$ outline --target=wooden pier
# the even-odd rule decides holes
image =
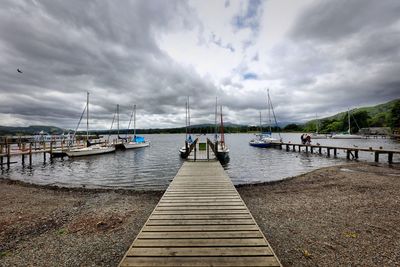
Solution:
[[[400,150],[390,150],[379,148],[378,149],[370,147],[369,148],[349,147],[345,147],[325,145],[319,145],[291,143],[278,142],[273,144],[273,147],[281,149],[285,148],[286,151],[296,151],[301,152],[303,147],[305,153],[317,153],[322,155],[324,150],[329,158],[332,153],[335,158],[337,155],[337,151],[342,150],[346,152],[346,158],[350,160],[359,158],[359,152],[367,152],[374,153],[374,161],[379,163],[379,156],[382,154],[387,154],[388,161],[389,165],[393,163],[393,154],[400,154]]]
[[[195,161],[186,161],[180,169],[142,229],[118,266],[282,266],[251,214],[219,162],[213,159]]]

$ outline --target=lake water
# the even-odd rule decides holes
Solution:
[[[116,153],[71,159],[67,157],[60,159],[48,160],[43,164],[43,154],[33,156],[32,168],[28,166],[22,167],[19,156],[14,158],[19,163],[11,165],[10,169],[2,168],[1,177],[29,182],[44,185],[54,185],[70,187],[103,188],[123,188],[141,190],[165,190],[184,161],[179,156],[178,150],[183,144],[184,134],[162,134],[160,135],[145,135],[146,139],[151,141],[150,147],[123,151],[116,151]],[[223,166],[235,184],[255,183],[278,180],[308,172],[317,168],[346,163],[344,151],[338,151],[338,159],[328,158],[322,156],[275,149],[262,149],[249,146],[248,141],[254,136],[251,134],[227,134],[225,139],[230,149],[230,162]],[[388,139],[337,140],[331,139],[313,140],[313,143],[347,146],[372,147],[376,148],[381,147],[388,149],[400,149],[400,144]],[[282,134],[283,141],[299,143],[300,134]],[[360,152],[360,160],[373,160],[371,153]],[[386,155],[381,155],[382,163],[387,160]],[[394,162],[400,162],[399,156],[395,155]]]

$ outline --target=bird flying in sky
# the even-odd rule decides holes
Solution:
[[[17,72],[19,73],[23,73],[22,70],[21,71],[18,67]]]

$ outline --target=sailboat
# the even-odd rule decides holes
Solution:
[[[86,114],[87,123],[86,136],[87,146],[83,148],[76,148],[65,151],[69,158],[70,157],[74,157],[85,156],[102,154],[114,152],[116,147],[112,146],[102,146],[99,144],[94,145],[90,145],[89,138],[89,92],[87,92]]]
[[[319,134],[319,121],[317,115],[316,116],[316,132],[311,134],[311,138],[314,139],[327,139],[327,135],[323,134]]]
[[[224,128],[223,121],[222,104],[220,107],[220,116],[221,120],[220,125],[220,140],[215,143],[217,143],[216,150],[216,155],[219,160],[223,162],[227,162],[229,159],[229,149],[226,145],[224,137]]]
[[[350,115],[350,111],[348,108],[348,129],[347,133],[342,133],[333,135],[331,138],[334,139],[362,139],[363,137],[359,135],[357,135],[351,134],[351,124]]]
[[[252,139],[249,143],[250,146],[258,147],[263,148],[271,147],[274,142],[278,142],[278,140],[272,137],[272,130],[271,123],[272,125],[271,114],[271,110],[276,122],[275,114],[273,110],[272,102],[270,98],[269,92],[269,88],[267,91],[268,98],[268,107],[269,127],[269,132],[263,132],[262,130],[262,126],[261,111],[260,114],[260,133],[256,135],[256,138]]]
[[[189,98],[188,96],[185,108],[186,113],[185,128],[185,146],[181,147],[179,150],[179,151],[181,158],[185,158],[188,156],[187,151],[188,148],[189,150],[189,146],[193,143],[193,140],[190,133],[190,109]]]
[[[128,142],[124,142],[123,145],[125,149],[130,149],[146,147],[150,145],[150,142],[146,141],[144,137],[136,135],[136,105],[134,105],[132,114],[129,122],[128,129],[128,131],[131,123],[132,116],[133,114],[134,122],[134,134],[132,139]]]

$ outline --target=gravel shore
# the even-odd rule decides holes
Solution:
[[[365,164],[352,164],[343,166],[324,168],[287,180],[273,184],[250,186],[244,186],[237,189],[284,266],[400,266],[400,170],[392,168],[373,166]]]
[[[375,166],[364,164],[350,164],[348,165],[325,168],[280,182],[265,184],[239,186],[238,190],[284,266],[339,266],[346,265],[377,266],[400,266],[400,170],[392,168]],[[162,196],[162,192],[108,191],[56,189],[29,185],[0,179],[0,266],[116,266]]]

